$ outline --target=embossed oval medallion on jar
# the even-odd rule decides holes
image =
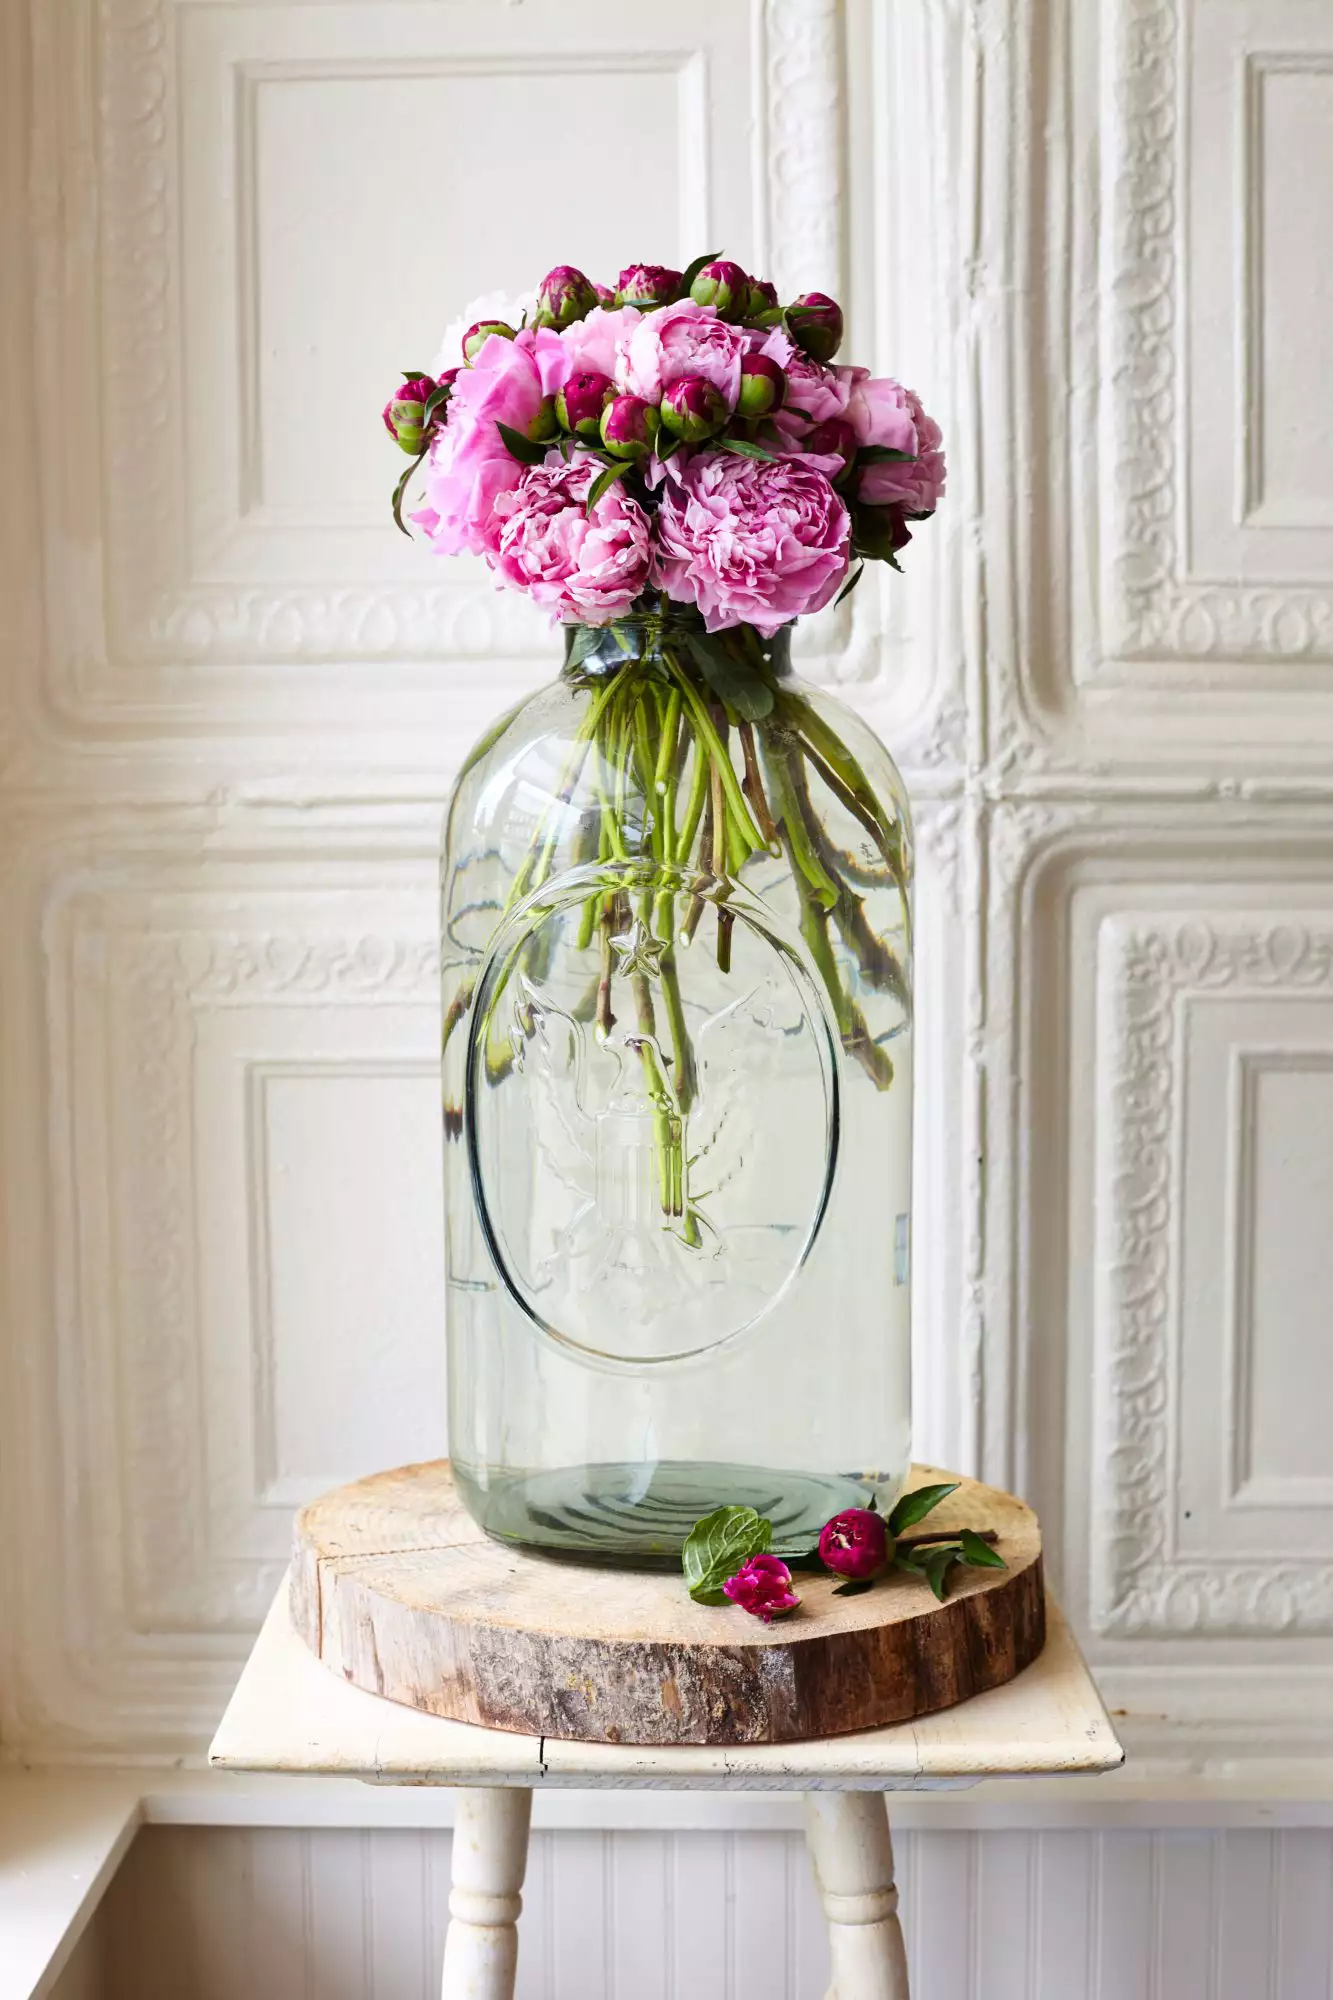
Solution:
[[[812,1247],[827,1202],[837,1154],[839,1087],[825,1005],[796,953],[757,898],[658,867],[650,886],[634,868],[577,868],[516,910],[496,931],[477,990],[471,1026],[468,1149],[478,1214],[499,1278],[539,1328],[561,1345],[609,1367],[655,1364],[701,1355],[737,1338],[780,1299]]]

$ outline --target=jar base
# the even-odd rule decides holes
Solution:
[[[647,1569],[676,1567],[686,1537],[699,1518],[724,1505],[750,1506],[773,1523],[773,1550],[781,1552],[814,1544],[825,1521],[846,1507],[891,1504],[902,1481],[902,1474],[818,1475],[750,1465],[681,1461],[579,1465],[532,1472],[490,1469],[479,1478],[455,1460],[455,1478],[472,1516],[491,1538],[537,1553],[576,1561]]]

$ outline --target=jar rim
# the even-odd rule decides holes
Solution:
[[[606,674],[658,654],[663,641],[682,640],[688,647],[702,642],[729,651],[739,651],[740,660],[778,677],[791,671],[791,635],[795,621],[781,626],[767,639],[752,625],[741,623],[710,634],[696,607],[665,599],[661,607],[633,607],[620,617],[597,626],[580,621],[565,621],[565,673]]]

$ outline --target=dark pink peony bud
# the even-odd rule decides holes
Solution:
[[[598,438],[604,408],[615,397],[615,387],[610,377],[596,370],[585,370],[572,375],[555,396],[556,417],[564,430],[589,440]]]
[[[839,457],[842,461],[842,472],[835,471],[830,474],[836,481],[854,463],[858,448],[855,430],[851,423],[844,418],[832,417],[814,426],[801,439],[802,449],[808,453],[828,458]]]
[[[620,271],[617,289],[617,299],[620,304],[631,304],[645,311],[668,303],[675,299],[680,285],[681,273],[666,267],[649,264],[635,264]]]
[[[747,352],[741,359],[741,380],[737,411],[742,417],[758,417],[771,413],[782,406],[786,393],[786,373],[771,357],[758,352]]]
[[[582,271],[573,266],[556,266],[546,275],[539,286],[534,325],[562,329],[580,320],[598,305],[597,291]]]
[[[616,301],[616,295],[613,289],[594,281],[593,286],[598,305],[607,308],[613,307]]]
[[[603,443],[612,456],[633,460],[646,456],[654,447],[658,433],[660,419],[656,407],[634,395],[621,395],[609,402],[602,414],[600,430]]]
[[[425,405],[440,384],[428,376],[407,377],[384,408],[382,414],[385,427],[404,451],[415,457],[423,450],[443,416],[443,403],[437,407],[427,428],[425,417]],[[440,383],[448,385],[457,371],[449,371]]]
[[[668,387],[663,396],[660,411],[662,424],[685,443],[700,442],[714,435],[724,427],[730,415],[726,402],[714,384],[701,375],[682,377]]]
[[[787,307],[785,317],[788,331],[802,349],[815,360],[827,363],[837,351],[843,337],[843,317],[840,307],[826,295],[816,291],[800,296]]]
[[[720,259],[704,265],[692,282],[690,297],[699,306],[713,306],[720,317],[738,320],[744,313],[748,303],[750,283],[749,277],[738,264],[730,260]]]
[[[723,1591],[730,1601],[749,1613],[762,1618],[765,1623],[798,1607],[801,1599],[792,1588],[791,1573],[786,1563],[775,1555],[759,1554],[749,1559],[733,1577],[723,1583]]]
[[[850,1508],[835,1516],[822,1529],[819,1541],[819,1554],[826,1567],[847,1579],[862,1580],[873,1577],[886,1565],[891,1553],[885,1522],[879,1514],[865,1509]]]
[[[515,329],[507,323],[499,320],[483,320],[472,325],[463,335],[462,348],[465,363],[471,363],[487,339],[494,336],[512,340],[517,337]]]
[[[750,277],[748,297],[744,317],[748,319],[755,319],[763,314],[776,312],[778,305],[777,288],[770,282]]]

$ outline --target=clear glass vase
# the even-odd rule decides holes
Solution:
[[[751,1504],[773,1521],[775,1549],[800,1543],[845,1505],[892,1504],[909,1464],[909,1197],[912,1077],[910,831],[904,788],[889,755],[859,717],[790,673],[786,632],[767,642],[748,628],[713,637],[677,608],[603,629],[567,627],[564,673],[496,723],[463,766],[446,817],[442,893],[450,1443],[455,1475],[473,1515],[491,1535],[546,1552],[639,1564],[674,1561],[693,1521],[722,1504]]]

